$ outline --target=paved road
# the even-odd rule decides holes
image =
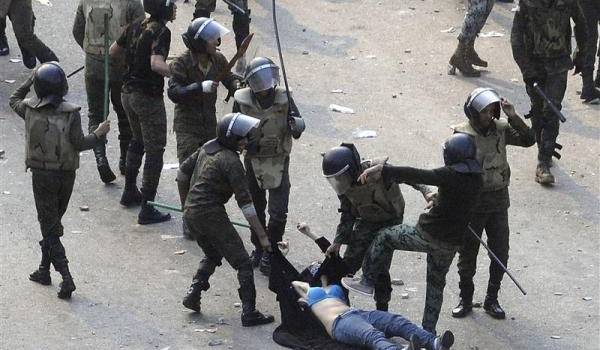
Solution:
[[[320,257],[315,246],[292,228],[295,221],[308,221],[315,231],[332,238],[338,218],[335,194],[320,176],[320,153],[344,141],[355,141],[364,158],[387,155],[392,163],[428,167],[441,165],[440,143],[450,134],[449,126],[462,120],[462,103],[475,86],[491,86],[515,102],[521,115],[528,111],[528,100],[510,51],[509,32],[512,19],[511,5],[498,3],[484,31],[504,32],[504,37],[482,38],[476,44],[481,56],[490,60],[490,68],[478,79],[447,76],[445,65],[456,43],[456,33],[441,33],[450,27],[460,27],[463,14],[463,2],[422,0],[393,1],[325,0],[302,1],[280,0],[279,20],[290,82],[309,129],[294,146],[291,167],[292,192],[287,236],[291,242],[290,261],[301,267]],[[92,152],[84,152],[71,204],[64,219],[64,241],[78,289],[70,303],[56,299],[57,275],[53,286],[43,287],[30,283],[26,275],[39,264],[39,234],[29,175],[23,171],[24,126],[7,107],[8,96],[30,72],[17,63],[10,63],[8,57],[0,59],[0,148],[7,153],[0,163],[0,349],[204,349],[212,338],[225,340],[219,348],[244,349],[278,349],[271,339],[272,325],[248,330],[240,325],[235,272],[228,266],[221,267],[211,282],[212,288],[205,294],[202,315],[190,314],[180,303],[202,254],[194,243],[180,238],[180,217],[168,223],[146,227],[135,224],[136,210],[123,209],[118,203],[124,178],[107,187],[99,183]],[[572,77],[564,104],[568,122],[562,126],[563,159],[556,163],[557,186],[546,190],[534,183],[535,149],[513,149],[508,152],[513,171],[511,190],[511,268],[529,293],[525,297],[506,279],[500,299],[509,316],[505,321],[492,320],[479,309],[462,321],[448,316],[458,297],[456,267],[450,271],[439,329],[451,328],[457,336],[457,349],[598,349],[599,335],[599,189],[598,175],[600,115],[598,107],[582,106],[576,93],[581,79]],[[55,50],[67,72],[81,66],[84,56],[71,37],[71,24],[77,1],[65,0],[48,7],[35,3],[37,33]],[[424,298],[425,263],[424,254],[398,252],[392,268],[393,277],[404,279],[405,286],[396,288],[391,309],[420,322]],[[253,30],[257,35],[249,54],[275,56],[269,0],[251,1]],[[185,50],[179,36],[191,18],[192,4],[180,4],[179,18],[169,26],[173,32],[172,54]],[[256,275],[259,308],[279,316],[273,293],[268,293],[264,276]],[[158,200],[176,204],[175,170],[163,171]],[[424,203],[418,194],[406,186],[406,223],[415,223]],[[70,79],[69,99],[84,106],[84,121],[86,100],[81,73]],[[480,254],[476,299],[483,299],[487,277],[488,258]],[[353,108],[357,114],[344,116],[327,110],[331,102]],[[174,134],[170,133],[164,163],[176,163]],[[352,133],[358,130],[376,130],[378,137],[370,140],[353,140]],[[109,152],[114,169],[117,165],[118,145],[115,133],[110,135]],[[224,4],[220,2],[215,17],[230,27],[232,21]],[[217,322],[222,317],[231,325],[221,325],[215,334],[197,331]],[[230,58],[233,53],[233,34],[223,40],[222,51]],[[352,301],[360,307],[373,307],[373,302],[359,297]],[[8,28],[13,58],[18,54],[12,31]],[[404,288],[411,288],[409,300],[399,300]],[[233,218],[243,218],[237,209],[230,207]],[[231,106],[218,103],[219,112],[226,112]],[[78,210],[81,205],[90,206],[89,213]],[[248,231],[241,231],[249,249]],[[167,108],[171,123],[173,107],[170,103]],[[4,83],[5,78],[18,80],[13,84]],[[173,255],[177,250],[186,250],[185,255]],[[341,88],[343,95],[329,92]]]

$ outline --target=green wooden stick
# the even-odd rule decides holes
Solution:
[[[161,208],[169,210],[178,212],[182,212],[181,208],[166,204],[150,201],[148,201],[147,204],[154,207]],[[233,221],[230,222],[234,225],[250,229],[250,226],[245,224]]]

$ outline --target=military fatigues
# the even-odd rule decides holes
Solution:
[[[207,290],[209,286],[208,279],[214,273],[216,266],[220,266],[223,258],[237,271],[237,275],[240,286],[238,290],[240,298],[244,304],[249,303],[254,305],[256,294],[253,276],[253,271],[249,256],[239,235],[229,220],[224,204],[234,195],[239,208],[252,204],[252,200],[245,177],[244,169],[237,153],[219,145],[216,140],[211,140],[199,149],[181,164],[177,181],[189,182],[190,187],[185,204],[183,219],[205,255],[193,280],[193,284],[203,284],[202,290]]]
[[[485,228],[487,237],[488,247],[493,251],[503,264],[507,267],[509,248],[509,237],[508,208],[510,204],[508,188],[510,180],[510,168],[506,158],[506,145],[514,145],[524,147],[532,146],[535,142],[534,132],[528,128],[520,130],[514,127],[505,119],[493,120],[486,134],[481,133],[467,121],[459,125],[453,126],[455,132],[468,134],[473,137],[477,147],[477,159],[484,169],[482,192],[471,220],[471,226],[480,237]],[[463,300],[472,301],[474,290],[473,278],[475,274],[480,242],[467,231],[464,244],[460,250],[458,265],[460,295]],[[500,284],[505,271],[490,257],[489,280],[487,291],[487,296],[493,299],[497,299]]]
[[[382,273],[388,273],[395,250],[417,251],[427,253],[427,285],[425,306],[422,324],[424,329],[434,333],[443,301],[443,293],[446,281],[446,275],[456,252],[463,243],[465,230],[480,194],[483,182],[481,174],[461,174],[448,167],[429,170],[424,170],[407,167],[393,167],[385,165],[381,176],[388,181],[416,183],[438,186],[438,196],[432,209],[420,215],[416,227],[402,224],[385,228],[379,231],[364,259],[362,268],[364,278],[372,286]]]
[[[215,80],[220,73],[224,70],[228,63],[225,57],[220,52],[210,56],[209,63],[205,72],[200,69],[197,55],[188,50],[170,62],[170,69],[173,75],[169,81],[169,97],[175,102],[174,127],[177,143],[177,156],[180,164],[206,142],[216,137],[216,111],[217,91],[210,93],[200,92],[185,98],[175,97],[172,90],[197,82],[199,83],[206,80]],[[221,81],[230,90],[235,88],[236,76],[230,74]]]
[[[159,74],[152,71],[150,61],[152,55],[161,55],[166,59],[169,53],[171,33],[164,22],[151,19],[136,22],[129,26],[117,41],[118,45],[126,49],[127,70],[124,79],[122,94],[122,101],[131,127],[132,137],[127,154],[126,167],[126,186],[134,187],[144,151],[146,155],[141,189],[144,200],[154,200],[163,164],[163,155],[166,144],[167,121],[163,95],[164,78]]]
[[[399,184],[381,179],[377,181],[370,181],[365,184],[356,184],[349,188],[345,194],[339,197],[341,215],[334,240],[334,243],[347,245],[343,258],[348,269],[348,273],[355,274],[361,267],[364,257],[381,228],[402,224],[405,204]],[[377,304],[382,307],[388,304],[391,298],[391,281],[388,270],[379,276],[375,283],[375,299]],[[383,162],[385,160],[376,160],[372,161],[366,161],[361,164],[362,170]],[[425,195],[431,191],[426,186],[410,184],[417,190]]]
[[[243,10],[244,10],[246,14],[242,14],[231,6],[229,8],[233,16],[233,20],[232,25],[235,35],[236,47],[239,48],[244,39],[249,35],[250,14],[250,10],[248,7],[248,0],[230,0],[234,3]],[[195,9],[193,16],[194,18],[203,17],[209,18],[211,13],[215,11],[217,0],[196,0]]]
[[[534,91],[533,84],[537,82],[554,105],[560,110],[566,87],[568,72],[573,66],[571,58],[571,17],[574,21],[577,42],[582,51],[586,53],[585,42],[586,33],[585,20],[581,8],[576,0],[522,0],[519,5],[519,9],[515,14],[511,36],[511,40],[513,55],[522,73],[528,95],[531,101],[531,109],[528,116],[532,118],[532,127],[535,132],[539,151],[538,156],[539,161],[549,163],[557,146],[556,139],[559,133],[559,120],[542,98]]]
[[[32,0],[0,0],[0,18],[8,16],[12,23],[13,29],[18,43],[21,48],[34,56],[41,62],[58,61],[56,56],[34,33],[35,18],[32,7]]]
[[[143,6],[139,0],[119,0],[115,1],[103,0],[80,0],[73,25],[73,35],[76,41],[86,54],[85,71],[85,81],[88,105],[89,131],[93,131],[104,119],[104,50],[104,13],[109,12],[109,46],[122,34],[126,26],[145,17]],[[109,63],[109,85],[110,97],[114,110],[117,115],[122,163],[121,167],[123,168],[128,146],[132,136],[128,120],[121,101],[121,90],[124,71],[124,64],[121,60],[111,59]],[[102,150],[96,152],[101,152],[104,159],[105,148],[101,145]]]
[[[39,242],[43,257],[39,268],[48,271],[51,265],[64,276],[70,277],[65,249],[60,240],[63,233],[62,217],[67,209],[75,178],[75,172],[79,165],[79,152],[91,148],[100,141],[94,134],[83,136],[79,112],[80,107],[63,101],[58,107],[54,107],[46,100],[41,100],[36,97],[25,99],[32,83],[31,77],[10,97],[10,105],[17,114],[25,120],[26,136],[26,167],[32,170],[32,184],[39,223],[43,239]]]
[[[281,241],[285,230],[286,225],[290,191],[289,168],[290,155],[292,147],[292,136],[288,124],[288,109],[293,108],[299,116],[293,99],[289,104],[285,89],[276,86],[273,105],[267,109],[262,109],[252,93],[251,89],[247,87],[236,91],[234,95],[235,101],[233,111],[242,113],[261,120],[258,128],[250,133],[250,142],[253,146],[245,153],[244,162],[248,184],[259,219],[267,231],[270,241],[274,243]],[[261,252],[261,247],[256,234],[252,229],[252,242],[257,250]],[[268,205],[269,221],[267,226],[265,211]],[[269,194],[268,203],[266,195],[267,190]]]
[[[458,37],[458,40],[467,43],[473,42],[484,26],[494,6],[495,0],[468,0],[468,7],[465,16],[461,32]]]

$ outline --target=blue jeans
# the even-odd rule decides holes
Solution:
[[[391,337],[398,336],[408,340],[411,335],[415,334],[424,347],[430,348],[434,341],[435,335],[421,328],[402,316],[382,311],[366,311],[355,309],[351,309],[337,317],[332,327],[333,338],[337,341],[351,345],[361,345],[376,350],[392,350],[401,349],[398,345],[387,339]]]

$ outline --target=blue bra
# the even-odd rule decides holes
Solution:
[[[345,294],[342,288],[338,285],[331,285],[328,291],[321,287],[310,287],[307,294],[308,304],[311,308],[315,304],[323,300],[331,298],[340,300],[345,302],[346,298]]]

